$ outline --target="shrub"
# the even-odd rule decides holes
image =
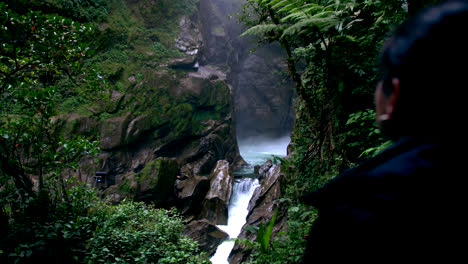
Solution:
[[[141,203],[125,202],[119,205],[110,205],[104,202],[97,196],[95,191],[84,185],[80,184],[67,190],[66,200],[58,202],[46,210],[37,206],[38,199],[31,198],[28,203],[18,204],[1,204],[5,212],[10,215],[8,235],[0,239],[0,260],[10,263],[35,263],[39,260],[48,260],[59,263],[179,263],[206,264],[210,263],[207,257],[199,251],[197,243],[182,235],[183,222],[175,210],[156,209]],[[4,193],[0,193],[1,202],[4,198]]]
[[[140,203],[125,202],[120,205],[111,207],[107,213],[108,217],[105,222],[101,225],[90,240],[87,246],[89,253],[86,259],[88,263],[202,263],[210,263],[208,259],[204,254],[200,254],[198,250],[197,243],[182,235],[183,222],[175,210],[156,209],[150,206]]]
[[[101,204],[94,191],[81,184],[66,190],[66,200],[58,200],[46,207],[41,206],[41,199],[30,197],[24,202],[13,198],[13,194],[7,190],[1,191],[0,204],[9,216],[7,235],[0,239],[1,250],[4,254],[4,259],[9,263],[35,263],[39,260],[48,260],[59,263],[76,263],[84,258],[86,241],[92,237],[93,232],[100,223],[104,222],[105,215],[96,210]]]

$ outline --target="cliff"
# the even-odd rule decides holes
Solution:
[[[233,91],[227,79],[228,69],[219,65],[199,64],[208,43],[203,36],[197,1],[176,1],[169,3],[165,1],[110,1],[108,18],[99,24],[100,35],[96,42],[100,47],[96,56],[86,63],[94,63],[108,81],[111,96],[72,108],[69,98],[62,105],[63,113],[54,119],[64,137],[81,135],[100,140],[101,153],[97,159],[83,159],[78,173],[81,179],[104,190],[117,202],[125,197],[164,204],[175,198],[173,188],[177,176],[183,179],[202,174],[209,174],[219,160],[225,159],[235,166],[243,165],[243,161],[239,154],[235,132],[233,100]],[[107,173],[102,182],[95,181],[96,172]],[[166,8],[168,13],[161,12],[160,8]],[[161,197],[161,187],[165,196]]]

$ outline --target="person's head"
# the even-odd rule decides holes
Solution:
[[[381,64],[382,78],[376,90],[376,102],[377,122],[391,137],[396,138],[404,136],[429,137],[443,137],[449,134],[460,132],[462,123],[466,118],[468,103],[464,96],[468,87],[468,1],[450,1],[424,10],[419,14],[402,24],[384,46],[381,58]]]

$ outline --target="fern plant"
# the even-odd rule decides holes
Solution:
[[[273,228],[275,224],[278,212],[278,208],[277,208],[271,220],[265,223],[260,223],[258,227],[250,225],[246,225],[246,230],[252,233],[256,233],[257,235],[255,243],[256,244],[258,245],[260,249],[263,254],[268,254],[269,250],[270,250],[272,238]],[[239,242],[241,242],[246,245],[251,245],[254,243],[249,243],[243,240]]]

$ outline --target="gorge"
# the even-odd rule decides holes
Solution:
[[[247,232],[244,226],[247,220],[248,215],[250,215],[259,208],[251,205],[253,199],[259,199],[253,196],[258,187],[259,190],[268,188],[263,180],[264,175],[274,166],[271,163],[272,156],[283,157],[287,156],[286,149],[290,141],[289,136],[275,140],[270,140],[262,142],[256,142],[256,144],[247,144],[243,141],[240,146],[240,151],[242,156],[250,165],[250,167],[244,167],[237,171],[238,178],[234,184],[232,197],[229,205],[228,220],[228,224],[223,226],[217,226],[227,233],[231,239],[237,238],[242,231],[244,236]],[[213,264],[228,263],[231,251],[235,245],[234,241],[225,241],[217,248],[216,253],[211,259]],[[272,216],[273,211],[263,211],[264,217]],[[274,197],[270,202],[274,202],[280,197]],[[235,259],[230,263],[237,263],[239,259]],[[247,254],[241,254],[243,258]],[[274,175],[268,175],[270,176],[277,177]],[[253,222],[248,223],[253,225]],[[235,257],[239,258],[239,255]]]
[[[166,2],[162,1],[115,0],[94,2],[88,6],[93,13],[99,4],[108,11],[99,20],[92,44],[97,55],[78,62],[90,68],[96,65],[97,78],[103,80],[101,89],[85,97],[73,81],[60,83],[61,87],[55,115],[50,116],[50,125],[45,128],[48,134],[60,140],[72,141],[80,137],[99,143],[99,151],[94,155],[86,155],[74,166],[61,172],[61,187],[66,195],[66,188],[75,188],[74,176],[88,188],[96,188],[102,198],[117,206],[129,201],[149,203],[158,208],[176,208],[186,222],[182,232],[197,242],[201,251],[213,256],[221,242],[240,234],[246,236],[243,226],[248,217],[247,225],[267,220],[273,212],[272,200],[266,201],[268,208],[260,208],[266,203],[258,204],[249,198],[268,199],[264,194],[276,183],[264,181],[271,165],[261,173],[254,173],[254,166],[260,166],[274,155],[285,156],[294,117],[294,94],[280,47],[258,47],[255,53],[249,52],[257,46],[249,39],[239,37],[244,29],[235,18],[244,1],[212,0]],[[31,193],[44,187],[44,179],[40,173],[24,176],[31,179]],[[217,250],[225,255],[213,257],[226,261],[232,248],[239,250],[232,241],[226,250]],[[36,158],[29,158],[24,165],[35,166]],[[69,15],[64,7],[52,5],[54,9]],[[82,19],[83,10],[71,15]],[[263,214],[262,218],[251,219],[252,214]],[[38,8],[50,7],[48,3],[40,3]],[[68,149],[67,142],[59,150]],[[273,179],[278,180],[278,169]],[[66,162],[64,157],[58,164]],[[164,13],[164,8],[172,11]]]
[[[322,246],[335,244],[336,238],[314,239],[310,232],[322,209],[308,204],[303,198],[344,172],[372,157],[393,143],[376,127],[375,87],[385,74],[379,72],[378,59],[390,30],[437,0],[411,1],[219,0],[17,0],[0,2],[0,226],[0,263],[168,263],[173,264],[302,263],[309,238]],[[446,135],[453,135],[451,126],[439,125]],[[461,49],[446,50],[462,54]],[[445,74],[433,74],[444,79]],[[403,217],[396,212],[392,217]],[[425,129],[427,133],[439,130]]]
[[[257,46],[250,38],[240,36],[244,29],[235,17],[244,1],[212,0],[200,0],[191,12],[177,17],[177,34],[172,47],[184,55],[172,56],[162,60],[145,62],[143,68],[132,73],[122,64],[122,82],[130,85],[125,93],[116,91],[112,94],[112,105],[117,111],[109,119],[97,120],[93,117],[74,113],[59,116],[56,121],[67,134],[87,134],[96,130],[101,140],[102,152],[97,159],[82,160],[80,172],[81,179],[104,190],[105,195],[116,204],[125,199],[148,202],[164,207],[176,206],[188,221],[184,233],[199,242],[201,248],[211,255],[227,235],[216,227],[233,221],[239,223],[246,219],[228,220],[228,205],[239,197],[239,179],[233,180],[238,170],[249,163],[248,174],[252,177],[254,165],[262,165],[270,154],[285,156],[294,117],[294,95],[292,85],[288,77],[284,56],[278,46],[258,47],[254,53],[249,51]],[[131,16],[144,19],[149,30],[153,24],[151,10],[158,7],[147,1],[126,1],[126,8],[132,10]],[[271,204],[261,213],[263,217],[251,220],[250,224],[265,221],[273,215]],[[99,171],[107,171],[106,182],[96,183],[93,176]],[[238,142],[247,151],[239,152]],[[149,55],[155,51],[144,51]],[[237,227],[238,234],[242,225]]]
[[[247,38],[241,38],[242,26],[231,16],[240,10],[242,1],[202,0],[200,4],[200,15],[203,28],[203,35],[206,43],[200,58],[200,66],[206,63],[217,65],[224,64],[229,66],[228,80],[233,89],[233,93],[236,133],[236,137],[240,150],[240,154],[250,167],[234,169],[234,174],[237,178],[232,188],[233,192],[229,203],[227,223],[218,224],[219,228],[227,233],[231,239],[235,238],[242,232],[243,236],[253,240],[252,234],[247,237],[247,231],[243,229],[247,216],[261,206],[248,205],[256,187],[267,188],[258,183],[253,172],[254,166],[263,164],[274,155],[285,157],[294,116],[294,97],[292,85],[287,76],[287,71],[284,58],[278,48],[272,47],[261,47],[253,53],[248,52],[256,46]],[[227,263],[230,252],[234,246],[234,242],[224,242],[216,249],[216,253],[211,259],[212,263]],[[263,217],[254,221],[250,220],[249,224],[257,224],[271,218],[274,211],[271,207],[261,209]],[[249,254],[240,253],[237,245],[236,252],[230,259],[230,263],[242,263]],[[276,203],[279,198],[278,194],[265,203]],[[196,240],[200,241],[200,237],[190,232]],[[209,252],[215,252],[213,246]]]

